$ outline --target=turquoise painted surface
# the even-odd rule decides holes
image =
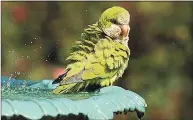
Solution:
[[[147,105],[144,99],[137,94],[131,91],[126,90],[120,87],[114,86],[107,87],[100,89],[100,92],[96,93],[87,93],[69,94],[55,95],[51,93],[51,90],[55,88],[58,85],[51,85],[52,80],[43,80],[39,82],[29,81],[10,79],[6,77],[1,77],[2,89],[2,116],[10,117],[14,115],[21,115],[27,118],[32,119],[39,119],[45,116],[50,116],[55,117],[58,115],[65,115],[72,114],[77,115],[81,113],[88,116],[89,119],[113,119],[113,113],[119,111],[129,111],[131,112],[136,111],[140,118],[143,114]]]

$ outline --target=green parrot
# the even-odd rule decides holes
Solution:
[[[130,50],[128,46],[128,42],[129,38],[128,35],[130,30],[129,23],[130,19],[130,15],[128,11],[123,8],[118,6],[114,6],[105,10],[102,14],[97,22],[93,25],[89,25],[87,29],[85,29],[80,38],[71,49],[71,52],[67,59],[69,63],[64,71],[64,74],[60,75],[57,79],[54,80],[52,84],[56,84],[59,83],[59,86],[55,89],[53,91],[54,94],[73,92],[85,91],[94,90],[104,87],[112,85],[117,79],[123,75],[124,71],[127,67],[130,54]]]

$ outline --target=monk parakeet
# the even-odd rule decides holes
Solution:
[[[97,22],[93,25],[89,25],[87,29],[85,29],[80,38],[71,49],[71,52],[67,59],[69,63],[64,71],[64,74],[60,75],[58,78],[53,81],[53,84],[59,83],[59,86],[52,92],[56,94],[62,93],[73,92],[88,90],[94,90],[103,87],[112,85],[114,81],[121,77],[128,64],[129,57],[130,55],[130,51],[128,47],[128,42],[129,38],[128,35],[130,30],[129,23],[130,19],[130,15],[128,11],[123,8],[118,6],[114,6],[105,10],[102,14]]]

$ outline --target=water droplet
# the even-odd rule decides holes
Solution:
[[[14,51],[15,50],[11,51],[14,52]]]
[[[33,50],[36,51],[36,49]]]
[[[28,58],[29,58],[29,56],[25,56]]]
[[[40,48],[41,50],[41,47]]]
[[[26,43],[25,46],[27,45]]]
[[[23,82],[21,87],[24,88],[27,86],[27,81],[25,81]]]
[[[87,11],[87,10],[86,9],[86,11]]]
[[[8,80],[7,85],[7,87],[11,87],[10,86],[11,79],[13,75],[12,73]]]
[[[47,62],[49,60],[46,59],[45,61]]]
[[[38,39],[36,37],[33,39]]]
[[[32,40],[31,43],[33,43]]]
[[[11,52],[10,50],[9,52]]]
[[[22,73],[18,72],[17,71],[17,75],[20,75]]]
[[[6,31],[5,34],[7,34]]]

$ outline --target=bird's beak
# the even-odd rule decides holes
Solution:
[[[122,25],[120,26],[121,30],[121,35],[125,36],[124,37],[128,35],[129,30],[129,26],[127,25]]]

